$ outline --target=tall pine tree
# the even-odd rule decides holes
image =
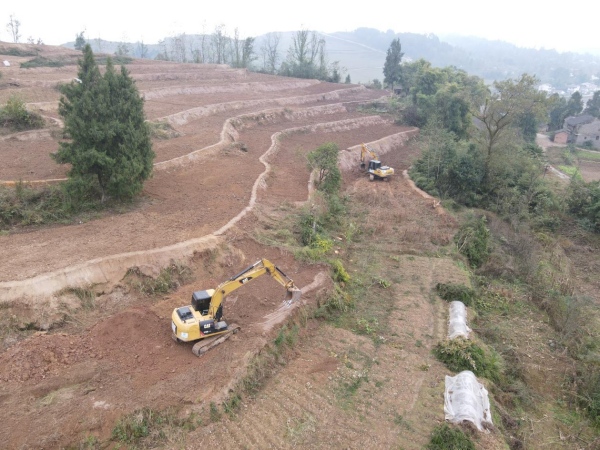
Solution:
[[[149,129],[145,121],[143,102],[133,80],[123,65],[118,73],[109,58],[104,76],[102,76],[96,63],[90,45],[86,44],[83,51],[83,58],[79,62],[78,78],[61,89],[62,95],[59,106],[59,113],[64,118],[65,128],[69,141],[61,143],[58,152],[52,156],[60,164],[68,163],[72,165],[68,175],[73,183],[88,185],[97,185],[103,202],[108,197],[121,200],[130,199],[141,191],[144,182],[152,173],[153,160],[155,155],[152,149]]]
[[[392,93],[394,89],[394,84],[401,82],[401,74],[402,70],[401,63],[402,56],[404,55],[401,51],[401,46],[400,39],[396,38],[391,43],[389,48],[388,48],[385,62],[383,70],[384,78],[384,84],[391,86]]]

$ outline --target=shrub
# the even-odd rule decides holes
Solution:
[[[485,216],[482,216],[478,219],[469,221],[461,226],[454,239],[460,253],[466,256],[471,266],[478,269],[487,259],[491,253],[490,244],[490,232],[486,225],[487,221]]]
[[[494,355],[487,355],[482,348],[470,340],[459,337],[454,339],[441,342],[432,350],[437,359],[444,363],[448,368],[454,372],[460,372],[466,370],[472,371],[475,375],[484,377],[494,381],[498,381],[500,373],[499,365]]]
[[[28,61],[21,63],[20,66],[22,68],[49,67],[61,67],[65,65],[63,61],[46,58],[46,57],[39,56]]]
[[[40,128],[44,127],[44,121],[41,115],[27,110],[24,101],[14,94],[8,100],[5,106],[0,109],[0,123],[5,127],[14,129],[18,131]]]
[[[443,299],[449,302],[454,301],[460,301],[467,306],[473,305],[476,295],[474,290],[464,285],[460,284],[452,284],[438,283],[436,286],[436,290],[439,296]]]
[[[469,437],[459,429],[455,427],[451,427],[445,423],[435,428],[432,434],[431,439],[426,449],[431,450],[475,450],[475,446]]]
[[[349,275],[345,269],[342,263],[339,259],[336,259],[331,262],[332,267],[334,276],[333,277],[336,282],[341,283],[347,283],[350,279]]]
[[[593,363],[588,363],[580,366],[578,371],[579,377],[577,385],[578,387],[578,402],[592,421],[596,427],[600,428],[600,373],[598,370],[598,365]]]

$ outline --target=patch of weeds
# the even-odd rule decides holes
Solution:
[[[292,347],[296,343],[299,332],[299,327],[295,324],[289,329],[287,325],[282,327],[274,341],[275,346],[279,348],[285,345]]]
[[[175,290],[190,281],[192,273],[190,267],[173,261],[170,265],[162,269],[157,277],[155,278],[142,274],[139,268],[135,267],[128,270],[126,275],[129,279],[132,286],[145,295],[161,295]]]
[[[298,445],[303,443],[307,435],[316,431],[316,421],[315,417],[308,413],[306,413],[300,418],[291,418],[287,419],[285,436],[291,441],[293,445]]]
[[[164,419],[162,414],[149,408],[144,408],[122,418],[118,422],[112,431],[112,440],[132,444],[136,443],[143,438],[148,436],[152,428],[162,423]]]
[[[241,396],[238,394],[234,394],[227,400],[223,402],[223,408],[224,412],[230,415],[230,416],[234,414],[234,412],[238,409],[241,404]],[[212,408],[211,410],[211,415],[212,413]]]
[[[597,363],[588,362],[579,366],[578,371],[578,390],[577,394],[579,404],[596,427],[600,429],[600,373]]]
[[[392,283],[382,278],[378,278],[376,281],[379,286],[384,289],[386,289],[390,287]]]
[[[27,57],[28,56],[35,56],[39,53],[36,52],[38,51],[26,50],[16,47],[11,47],[7,48],[5,47],[1,47],[0,50],[0,54],[4,55],[15,56]]]
[[[472,306],[476,297],[476,292],[472,289],[462,284],[454,284],[438,283],[435,288],[439,296],[446,301],[450,302],[453,301],[460,301],[466,306]]]
[[[348,409],[353,403],[355,394],[356,394],[363,383],[369,381],[368,379],[367,372],[360,372],[358,371],[353,373],[349,380],[342,379],[340,386],[336,389],[336,396],[341,405],[343,409]]]
[[[415,345],[415,346],[419,348],[423,347],[423,344],[421,340],[416,340]]]
[[[330,292],[325,302],[318,301],[318,308],[315,312],[315,317],[320,318],[330,319],[334,318],[336,314],[347,312],[355,306],[349,294],[342,289],[339,285],[335,284],[332,292]]]
[[[20,131],[42,128],[45,124],[44,120],[40,114],[34,112],[28,111],[24,101],[18,95],[11,95],[4,106],[0,107],[0,122],[1,126],[15,130]]]
[[[59,59],[55,59],[47,58],[42,56],[38,56],[30,60],[22,63],[20,65],[21,68],[52,67],[62,67],[65,65],[65,61]]]
[[[487,220],[484,215],[479,218],[475,218],[470,220],[461,226],[454,238],[458,251],[466,257],[472,267],[477,268],[481,266],[488,258],[491,252],[491,247],[490,243],[491,237],[490,231],[487,227]]]
[[[459,337],[454,339],[441,342],[432,350],[437,359],[442,362],[453,372],[460,372],[466,370],[472,371],[475,375],[484,377],[496,382],[500,380],[500,366],[495,354],[486,354],[482,348],[470,340]]]
[[[339,259],[331,260],[331,264],[333,271],[333,278],[335,282],[342,283],[346,283],[350,281],[350,276],[345,269],[342,263]]]
[[[70,293],[74,295],[81,301],[81,305],[83,309],[87,310],[91,310],[95,309],[96,305],[95,306],[96,294],[93,285],[86,287],[81,287],[69,288],[65,289],[60,292],[62,294],[66,294]]]
[[[410,431],[412,428],[409,422],[401,415],[396,412],[395,411],[393,421],[396,425],[406,429]]]
[[[356,321],[356,326],[352,331],[358,334],[370,336],[376,333],[379,325],[378,320],[374,318],[369,320],[362,318],[358,318]]]
[[[91,435],[89,435],[81,441],[78,447],[77,446],[78,450],[94,450],[100,448],[100,443],[99,439],[95,436]]]
[[[172,127],[172,125],[167,122],[147,122],[150,130],[151,138],[159,140],[166,140],[176,138],[182,135],[180,133]]]
[[[469,437],[463,431],[458,428],[449,426],[448,424],[444,423],[434,429],[430,441],[426,447],[427,450],[475,450],[475,446]]]
[[[211,422],[217,422],[221,420],[221,414],[216,403],[212,402],[211,401],[209,409],[210,413],[210,418]]]

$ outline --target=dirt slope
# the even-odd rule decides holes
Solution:
[[[216,66],[137,61],[128,67],[145,97],[148,119],[168,121],[181,136],[153,143],[158,156],[154,176],[146,185],[142,200],[128,212],[103,216],[89,222],[28,229],[0,236],[0,300],[4,338],[0,362],[0,433],[7,448],[63,448],[92,438],[107,441],[117,420],[141,408],[183,408],[183,412],[206,411],[211,403],[219,404],[244,374],[249,360],[275,338],[282,321],[296,310],[281,308],[282,288],[270,279],[260,279],[225,299],[226,320],[242,325],[241,333],[200,359],[192,355],[189,345],[178,345],[170,340],[170,316],[173,308],[188,303],[193,290],[210,288],[263,256],[275,262],[304,289],[303,305],[314,310],[321,289],[328,286],[327,268],[297,262],[285,248],[262,245],[256,240],[269,218],[285,215],[285,208],[307,199],[309,174],[304,161],[307,152],[330,140],[344,149],[398,135],[413,136],[415,131],[396,126],[389,118],[358,110],[357,103],[377,100],[382,94],[359,87],[279,78]],[[443,419],[441,396],[443,371],[429,356],[430,348],[444,332],[444,311],[428,297],[432,284],[456,277],[451,261],[409,256],[420,251],[435,251],[438,242],[447,242],[455,224],[431,208],[399,175],[390,183],[368,183],[363,174],[350,168],[344,172],[344,187],[367,203],[380,204],[390,216],[368,218],[385,252],[397,241],[398,277],[405,281],[394,285],[390,326],[393,339],[376,346],[372,338],[312,322],[289,364],[237,416],[203,426],[185,437],[180,445],[216,444],[224,448],[356,448],[368,445],[378,448],[421,448],[434,425]],[[59,143],[53,130],[29,136],[15,135],[6,137],[0,150],[0,179],[49,179],[63,173],[46,154]],[[0,101],[17,92],[50,117],[56,117],[57,82],[68,82],[76,73],[75,66],[23,70],[14,64],[2,79],[14,83],[0,92]],[[136,264],[142,273],[155,276],[170,259],[182,260],[191,268],[187,283],[167,296],[144,296],[134,288],[137,278],[124,277],[128,268]],[[47,281],[50,291],[59,289],[60,283],[92,281],[92,266],[98,267],[106,282],[95,287],[98,297],[89,305],[69,291],[26,297],[22,293]],[[416,150],[404,141],[385,153],[385,162],[400,171],[407,168]],[[345,397],[339,389],[363,377],[356,395]],[[49,332],[33,333],[43,325]],[[25,287],[14,296],[16,286]]]

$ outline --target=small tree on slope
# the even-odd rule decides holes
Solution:
[[[95,61],[90,45],[86,44],[83,51],[83,58],[79,62],[78,79],[63,87],[59,108],[59,113],[64,119],[66,133],[70,141],[61,143],[58,152],[52,156],[60,164],[68,163],[72,166],[69,173],[70,181],[90,186],[97,183],[103,201],[108,197],[121,200],[130,199],[140,192],[146,179],[151,175],[154,155],[151,144],[149,128],[145,122],[142,99],[133,81],[125,67],[121,66],[120,74],[116,70],[109,58],[105,73],[102,77]]]

